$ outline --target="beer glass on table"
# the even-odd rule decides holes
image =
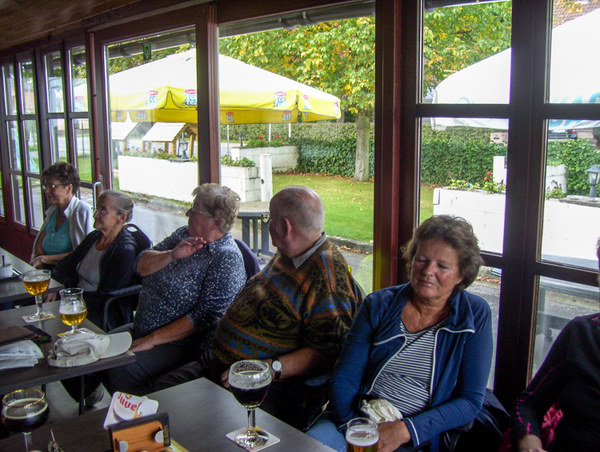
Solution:
[[[69,289],[64,289],[59,292],[61,299],[59,309],[59,315],[62,322],[72,329],[68,332],[64,333],[64,336],[71,336],[78,333],[77,327],[87,317],[87,308],[83,296],[83,289],[77,288],[67,288]]]
[[[43,391],[36,389],[22,389],[7,394],[2,400],[2,407],[0,417],[3,424],[10,430],[22,433],[25,441],[25,449],[27,452],[32,448],[31,432],[41,426],[48,420],[49,414],[49,409],[45,394]]]
[[[54,317],[52,313],[42,311],[43,294],[45,293],[48,288],[50,282],[51,276],[50,270],[32,270],[22,274],[21,279],[28,293],[34,296],[37,308],[37,313],[27,316],[29,321],[39,321],[48,319]]]
[[[235,439],[235,442],[242,447],[249,450],[262,446],[267,443],[269,438],[267,433],[261,430],[257,430],[255,424],[255,409],[262,403],[266,396],[272,378],[270,368],[268,364],[262,361],[254,360],[243,360],[235,363],[230,367],[228,380],[231,391],[240,404],[244,406],[248,411],[248,428],[246,432],[238,434]]]
[[[377,452],[378,448],[378,442],[379,438],[378,431],[378,424],[375,422],[367,418],[356,418],[351,420],[347,423],[346,438],[346,448],[347,452]]]

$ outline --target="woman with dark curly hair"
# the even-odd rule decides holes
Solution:
[[[35,240],[31,260],[31,265],[37,268],[52,268],[59,261],[79,245],[87,235],[94,230],[93,225],[94,221],[91,207],[86,203],[78,199],[75,195],[80,185],[80,180],[77,169],[68,162],[58,162],[45,169],[42,173],[43,188],[50,206],[45,213],[45,219]]]
[[[446,216],[428,218],[414,232],[413,237],[404,249],[410,283],[374,292],[365,299],[354,321],[333,375],[330,390],[330,406],[334,419],[319,421],[307,434],[338,450],[346,450],[343,431],[348,420],[361,416],[362,405],[376,399],[383,399],[372,405],[387,404],[396,415],[391,419],[379,422],[379,452],[408,451],[416,448],[433,451],[445,450],[441,433],[466,424],[473,420],[482,407],[491,363],[493,345],[490,308],[485,300],[464,290],[476,279],[481,262],[477,240],[470,224],[462,218]]]

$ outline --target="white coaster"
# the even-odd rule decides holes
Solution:
[[[52,314],[52,315],[44,317],[43,319],[29,319],[29,315],[22,316],[23,321],[26,323],[32,323],[39,322],[55,318],[55,315]]]
[[[265,445],[251,449],[246,450],[252,450],[253,452],[257,452],[280,442],[279,438],[268,432],[257,427],[257,429],[261,430],[268,435],[269,439]],[[226,437],[231,440],[235,443],[235,439],[238,434],[242,433],[247,431],[248,427],[243,427],[227,434]],[[243,448],[245,447],[239,446]]]

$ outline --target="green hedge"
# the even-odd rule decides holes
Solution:
[[[319,173],[352,177],[355,170],[356,138],[347,138],[330,141],[302,138],[304,139],[292,139],[291,142],[299,146],[299,153],[298,164],[296,168],[297,171],[307,173]],[[373,177],[374,163],[374,143],[370,139],[369,171],[370,177]]]
[[[493,170],[493,156],[506,156],[506,145],[495,143],[484,144],[478,141],[471,141],[461,142],[436,139],[428,142],[423,142],[422,147],[421,165],[422,169],[421,180],[423,184],[444,186],[449,184],[451,179],[463,180],[473,183],[483,182],[488,172]]]
[[[588,181],[588,177],[585,171],[595,164],[600,164],[600,156],[598,152],[587,140],[579,139],[581,140],[568,140],[567,142],[553,141],[549,143],[548,150],[548,160],[559,164],[562,163],[567,167],[567,175],[568,194],[585,195],[589,194],[590,188]]]
[[[507,147],[501,143],[490,143],[490,129],[481,129],[469,127],[452,127],[442,131],[436,131],[425,125],[422,129],[422,183],[428,185],[447,186],[451,179],[483,184],[488,171],[493,171],[493,157],[498,155],[507,156]],[[320,173],[353,177],[355,167],[356,129],[354,123],[344,123],[321,122],[292,124],[290,144],[299,145],[299,157],[297,171],[311,173]],[[589,191],[586,170],[596,163],[600,164],[600,156],[587,139],[563,141],[550,141],[548,148],[548,164],[566,164],[567,170],[568,194],[586,195]],[[230,125],[230,141],[238,141],[238,132],[244,133],[244,142],[268,136],[268,124]],[[288,138],[288,125],[275,123],[272,127],[272,139],[277,135],[285,142]],[[373,178],[373,134],[371,128],[369,175]],[[225,139],[225,126],[221,126],[222,139]]]

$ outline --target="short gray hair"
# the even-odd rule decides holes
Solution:
[[[240,196],[235,192],[229,188],[215,183],[208,183],[198,186],[192,193],[192,195],[201,199],[204,207],[204,216],[208,219],[217,218],[223,220],[223,222],[219,229],[223,233],[228,233],[232,228],[235,223],[239,209]]]
[[[318,194],[311,188],[304,186],[294,186],[286,186],[275,195],[278,207],[278,215],[287,217],[293,223],[302,231],[315,231],[322,232],[324,228],[324,222],[325,214],[322,200]]]
[[[115,203],[115,207],[119,215],[120,214],[126,214],[125,224],[132,220],[133,215],[133,211],[134,205],[132,199],[126,194],[122,192],[114,190],[104,190],[100,195],[98,199],[104,197],[108,197],[112,199]]]

